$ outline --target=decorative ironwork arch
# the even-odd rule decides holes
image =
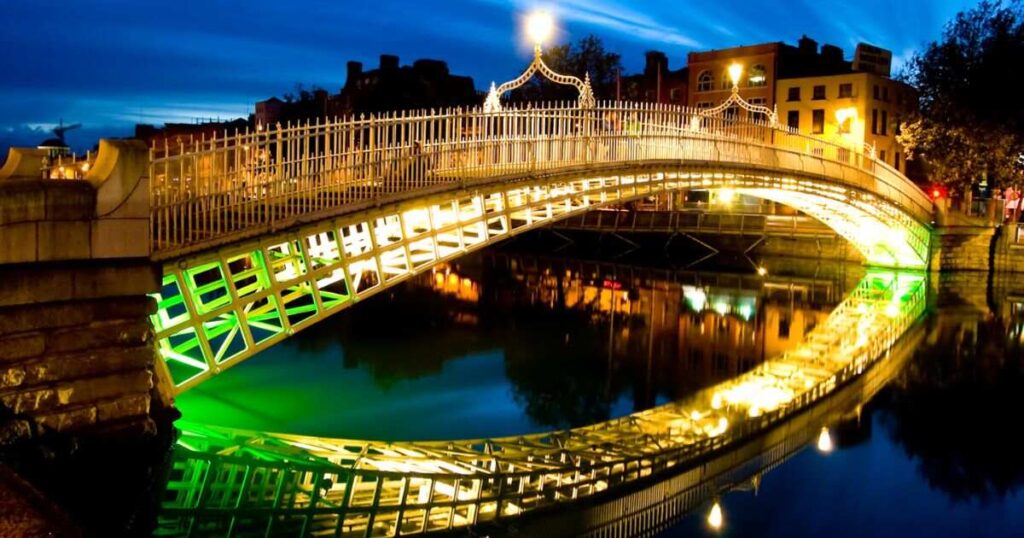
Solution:
[[[502,110],[500,96],[525,84],[538,72],[553,82],[564,85],[574,86],[578,91],[578,106],[583,109],[593,109],[597,104],[592,90],[588,72],[583,80],[575,76],[559,74],[546,65],[542,58],[541,45],[535,45],[533,61],[520,76],[497,87],[492,83],[484,104],[484,112],[497,112]]]
[[[732,106],[737,106],[745,110],[749,113],[762,114],[768,119],[771,125],[777,125],[777,108],[769,108],[765,106],[753,104],[743,98],[739,94],[739,88],[738,83],[735,79],[733,82],[731,95],[724,101],[715,107],[704,110],[700,114],[706,116],[717,116],[721,115]]]

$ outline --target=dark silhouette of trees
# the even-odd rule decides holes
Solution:
[[[606,50],[603,41],[595,35],[589,35],[572,44],[565,44],[551,47],[543,51],[542,56],[546,64],[555,71],[561,74],[575,76],[582,79],[589,74],[593,91],[597,100],[612,98],[615,93],[616,76],[622,69],[620,55]],[[554,83],[539,75],[535,75],[528,84],[512,92],[511,101],[527,101],[576,100],[577,93],[574,87]]]
[[[936,345],[928,347],[909,364],[902,377],[882,404],[880,420],[883,426],[908,455],[918,461],[918,469],[931,487],[944,492],[955,502],[977,501],[985,503],[1016,493],[1024,483],[1024,461],[1019,450],[1016,412],[1024,407],[1024,366],[1012,349],[1006,349],[1005,327],[994,319],[967,331],[947,331]]]
[[[911,60],[906,78],[920,90],[920,114],[903,125],[898,140],[907,147],[908,159],[924,159],[932,180],[967,188],[986,180],[991,186],[1003,185],[1024,180],[1024,103],[1019,96],[1024,82],[1024,4],[1019,0],[1012,0],[1008,3],[983,1],[975,8],[960,13],[947,26],[941,38]]]

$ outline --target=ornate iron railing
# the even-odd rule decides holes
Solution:
[[[479,108],[423,112],[402,112],[325,122],[265,126],[253,131],[165,143],[152,149],[150,179],[154,249],[159,260],[285,227],[318,215],[334,215],[370,205],[388,204],[427,192],[517,176],[583,169],[597,164],[629,166],[655,161],[718,163],[784,171],[800,175],[820,176],[887,200],[923,225],[931,221],[932,203],[909,179],[857,147],[847,146],[796,133],[786,127],[705,116],[695,109],[657,104],[603,103],[592,109],[581,109],[574,103],[507,108],[491,114]]]

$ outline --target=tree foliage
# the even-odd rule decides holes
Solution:
[[[969,187],[985,179],[992,185],[1003,185],[1024,179],[1021,155],[1024,151],[1024,103],[1020,93],[1024,83],[1024,4],[1019,0],[1012,0],[1008,3],[984,1],[974,8],[960,13],[947,26],[941,38],[913,57],[909,65],[908,80],[920,90],[920,113],[903,126],[898,138],[907,149],[908,159],[923,158],[933,181]]]
[[[571,75],[583,79],[589,74],[596,99],[606,99],[614,96],[617,75],[622,69],[620,55],[606,50],[602,40],[594,35],[589,35],[572,44],[565,44],[551,47],[542,53],[542,58],[549,67],[560,74]],[[578,97],[575,88],[554,83],[539,75],[535,75],[528,84],[512,92],[511,100],[517,101],[574,100]]]

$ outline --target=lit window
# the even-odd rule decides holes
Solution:
[[[710,71],[705,70],[701,72],[698,78],[697,91],[701,92],[705,92],[713,90],[713,79],[712,75]]]
[[[767,85],[767,79],[766,70],[763,65],[758,64],[751,67],[748,79],[748,85],[751,87],[758,87]]]

